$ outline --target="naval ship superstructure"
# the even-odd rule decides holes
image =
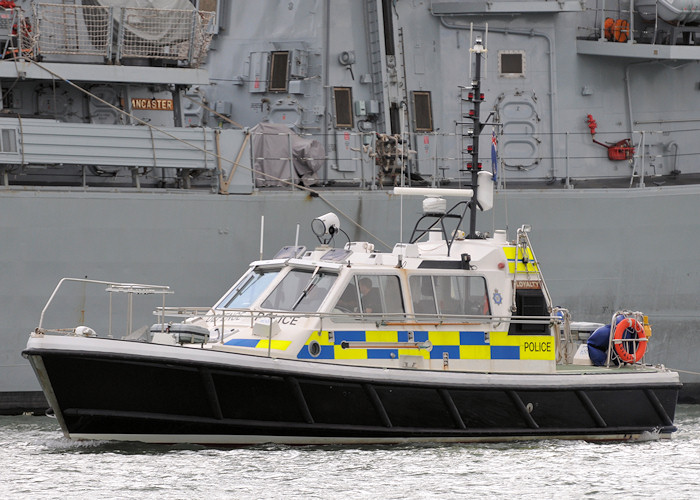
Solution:
[[[619,306],[631,302],[648,312],[656,336],[647,357],[682,373],[684,401],[700,400],[700,338],[696,335],[699,260],[694,245],[700,201],[698,133],[700,77],[700,0],[531,0],[527,1],[363,0],[70,0],[0,1],[0,82],[2,105],[0,112],[0,312],[0,413],[41,410],[46,405],[30,367],[19,355],[53,284],[65,276],[171,284],[179,303],[210,304],[253,259],[271,255],[302,231],[295,223],[332,209],[340,215],[353,240],[370,241],[378,247],[404,238],[401,220],[420,211],[420,202],[392,196],[392,186],[468,187],[475,124],[482,123],[479,168],[493,172],[496,185],[493,215],[478,222],[482,232],[534,222],[538,256],[553,298],[567,304],[577,316],[605,323]],[[84,325],[93,297],[76,285],[72,302],[60,308],[72,323]],[[487,49],[480,95],[473,95],[471,46],[478,36]],[[474,100],[480,101],[482,116],[469,115]],[[137,325],[119,335],[139,337]],[[557,250],[561,240],[570,242],[566,255]]]

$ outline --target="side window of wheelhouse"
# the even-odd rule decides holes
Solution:
[[[435,276],[433,279],[439,312],[443,315],[460,315],[464,314],[465,305],[462,301],[459,277],[443,276]]]
[[[463,297],[465,297],[465,303],[467,307],[466,314],[479,314],[490,315],[491,311],[488,296],[485,279],[482,277],[469,277],[469,278],[463,291]]]
[[[465,315],[475,315],[490,314],[490,308],[487,295],[486,284],[484,278],[479,276],[413,276],[409,278],[413,307],[416,314]]]
[[[359,298],[356,280],[354,276],[344,290],[334,308],[334,312],[348,313],[359,312],[360,308],[359,303]]]
[[[517,289],[515,298],[516,306],[515,316],[548,316],[546,301],[543,293],[541,289]],[[549,334],[547,322],[543,321],[536,324],[511,323],[509,330],[509,334],[523,334],[527,335],[538,334]]]
[[[401,290],[400,281],[398,276],[379,276],[381,294],[384,312],[389,313],[404,313],[405,311]]]
[[[411,276],[409,279],[409,284],[414,312],[417,314],[437,314],[433,285],[431,276]]]
[[[405,309],[402,296],[399,277],[394,275],[357,275],[352,278],[333,309],[342,312],[348,312],[372,314],[387,313],[404,313]]]

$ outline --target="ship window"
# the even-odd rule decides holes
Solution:
[[[417,314],[437,314],[437,307],[435,301],[435,295],[431,276],[411,276],[409,282],[414,312]]]
[[[419,132],[429,132],[433,131],[433,125],[431,101],[431,93],[428,91],[414,91],[412,94],[414,110],[414,131]]]
[[[317,311],[337,277],[337,274],[322,271],[314,272],[310,270],[292,269],[278,284],[261,305],[262,308],[278,310],[302,312],[312,312]]]
[[[271,57],[270,73],[269,90],[272,92],[286,92],[288,87],[289,51],[281,51],[279,52],[272,52]]]
[[[1,129],[0,140],[0,152],[10,152],[15,153],[17,152],[16,133],[15,129]]]
[[[437,314],[450,316],[475,315],[490,314],[490,308],[486,290],[485,278],[477,276],[411,276],[409,280],[414,311],[418,315],[433,315]]]
[[[516,316],[548,316],[546,301],[542,290],[538,289],[518,289],[516,292]],[[509,334],[548,334],[548,323],[543,321],[542,323],[533,324],[511,323],[509,330]]]
[[[248,308],[267,288],[270,283],[276,278],[280,271],[279,269],[269,270],[254,269],[247,274],[219,303],[216,307],[217,309],[238,308]]]
[[[11,109],[15,107],[14,100],[14,95],[12,90],[8,90],[2,94],[2,108],[0,108],[1,109]]]
[[[383,313],[390,314],[402,314],[405,310],[401,292],[399,277],[394,275],[360,275],[352,277],[334,308],[334,312],[377,314]]]
[[[335,114],[335,124],[336,128],[352,128],[354,124],[353,120],[352,105],[352,89],[347,87],[335,87],[333,90]]]
[[[498,51],[498,65],[499,75],[503,77],[525,77],[525,52],[518,50],[512,50],[508,51]]]
[[[334,312],[345,313],[350,313],[357,312],[360,310],[358,290],[354,276],[347,286],[334,307]]]

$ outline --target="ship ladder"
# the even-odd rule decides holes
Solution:
[[[539,282],[548,304],[551,304],[551,297],[543,277],[540,265],[536,257],[529,238],[529,233],[532,228],[528,225],[522,225],[517,232],[517,237],[515,259],[515,264],[512,295],[515,299],[516,283],[519,274],[527,274],[526,279],[530,279],[530,275],[534,273],[535,279]],[[519,271],[519,263],[523,264],[524,271]],[[530,261],[529,255],[532,255],[532,261]]]

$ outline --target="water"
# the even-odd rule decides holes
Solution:
[[[578,441],[550,441],[484,445],[413,445],[391,446],[313,446],[305,447],[267,446],[233,449],[217,449],[194,446],[162,446],[108,442],[72,442],[62,437],[56,421],[46,417],[0,417],[0,498],[85,499],[108,498],[171,499],[217,499],[221,498],[266,499],[314,498],[331,499],[478,498],[595,498],[652,498],[697,499],[700,494],[700,405],[681,405],[676,416],[677,432],[672,440],[650,439],[634,443],[594,444]]]

